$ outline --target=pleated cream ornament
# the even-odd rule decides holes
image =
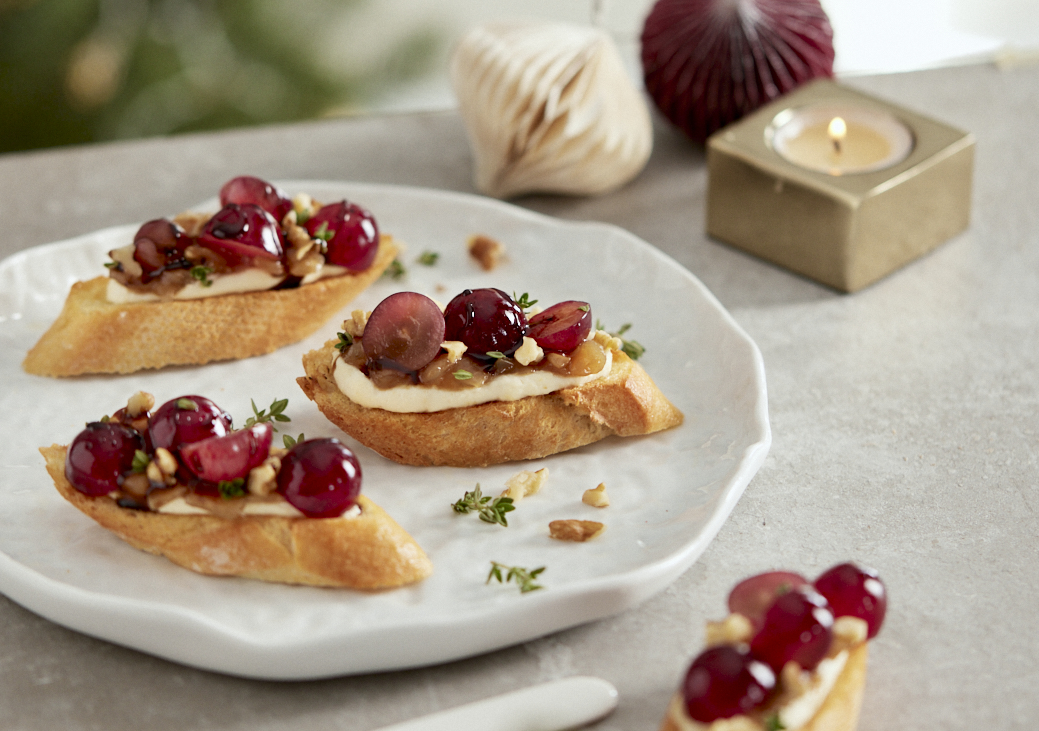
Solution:
[[[474,184],[483,193],[504,199],[533,191],[582,195],[601,194],[618,188],[641,172],[652,150],[652,128],[647,105],[628,74],[616,46],[608,34],[596,28],[565,24],[481,24],[461,39],[451,58],[451,77],[475,160]]]

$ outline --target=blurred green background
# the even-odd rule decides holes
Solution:
[[[348,113],[365,108],[366,103],[379,89],[423,76],[443,49],[445,37],[435,24],[419,23],[391,35],[370,28],[375,0],[19,0],[0,0],[0,153],[42,147],[289,121]]]

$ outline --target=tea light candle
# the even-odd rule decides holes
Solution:
[[[836,176],[872,172],[888,168],[904,160],[913,149],[914,140],[912,132],[905,124],[887,111],[867,106],[847,103],[834,103],[786,109],[777,115],[765,131],[766,143],[786,160],[807,169]]]

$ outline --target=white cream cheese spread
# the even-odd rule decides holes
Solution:
[[[269,290],[277,286],[285,280],[286,276],[274,276],[261,269],[250,268],[222,275],[210,275],[210,286],[203,286],[201,282],[190,282],[173,294],[172,298],[176,300],[198,299],[234,293]],[[133,291],[114,279],[109,278],[107,287],[106,298],[110,303],[119,304],[157,301],[164,299],[152,293],[141,293]]]
[[[290,518],[301,518],[306,516],[284,499],[255,501],[244,496],[245,503],[242,507],[241,516],[278,516]],[[162,505],[156,512],[171,515],[209,515],[214,514],[199,505],[189,503],[184,496],[180,496]],[[356,504],[339,516],[343,518],[351,518],[361,515],[361,507]]]
[[[477,405],[494,401],[515,401],[530,396],[544,395],[566,388],[582,385],[606,376],[612,368],[612,352],[606,350],[605,366],[598,373],[577,377],[561,376],[545,370],[538,370],[520,374],[507,374],[495,376],[483,384],[469,389],[450,390],[418,385],[402,385],[387,389],[379,389],[358,368],[343,361],[336,354],[333,364],[334,379],[340,391],[352,401],[367,408],[378,408],[397,413],[426,413]]]

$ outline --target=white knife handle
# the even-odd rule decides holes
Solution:
[[[580,727],[605,717],[615,709],[618,699],[618,693],[614,686],[601,678],[578,676],[558,680],[507,693],[383,728],[376,731],[559,731]]]

